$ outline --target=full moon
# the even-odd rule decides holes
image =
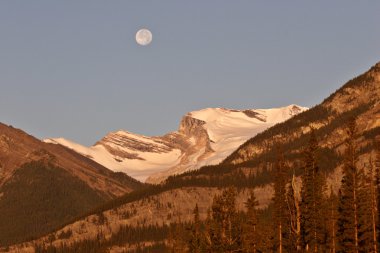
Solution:
[[[136,34],[136,42],[140,45],[145,46],[151,43],[152,39],[152,33],[147,29],[140,29]]]

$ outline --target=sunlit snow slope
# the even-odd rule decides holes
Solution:
[[[148,137],[123,131],[111,132],[93,146],[87,147],[80,145],[62,138],[46,139],[46,142],[61,144],[91,158],[100,164],[114,171],[122,171],[139,180],[148,182],[157,183],[172,175],[200,168],[201,166],[219,163],[243,143],[250,138],[277,123],[282,122],[307,109],[296,105],[291,105],[286,107],[269,109],[235,110],[220,108],[209,108],[189,113],[182,118],[179,130],[159,137]]]

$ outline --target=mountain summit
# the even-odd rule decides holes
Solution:
[[[89,148],[63,138],[46,139],[45,142],[60,144],[92,159],[98,163],[114,171],[122,171],[139,180],[157,184],[169,176],[200,168],[205,165],[213,165],[219,163],[246,141],[259,133],[276,124],[284,121],[308,109],[297,105],[290,105],[285,107],[269,109],[258,109],[236,110],[221,108],[209,108],[187,113],[182,119],[178,130],[162,136],[156,136],[150,137],[121,130],[109,133],[94,145]]]

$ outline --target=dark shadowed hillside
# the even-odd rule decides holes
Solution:
[[[115,173],[92,161],[62,146],[44,143],[18,129],[0,124],[0,245],[19,242],[40,236],[84,213],[105,202],[141,187],[140,183],[122,173]]]

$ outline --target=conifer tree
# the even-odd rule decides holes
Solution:
[[[169,240],[170,252],[174,253],[181,252],[187,252],[186,242],[184,236],[184,230],[183,225],[181,221],[171,225],[169,233]]]
[[[168,239],[168,246],[170,250],[170,253],[173,253],[174,249],[175,240],[174,233],[174,228],[172,223],[169,228]]]
[[[362,171],[357,168],[357,148],[356,141],[357,133],[355,120],[350,120],[347,127],[347,131],[346,148],[343,167],[343,176],[341,186],[338,211],[339,212],[338,225],[338,234],[339,252],[348,252],[359,253],[359,202],[358,200],[360,188],[360,182],[362,179]]]
[[[325,180],[323,175],[321,172],[317,162],[317,155],[318,145],[314,130],[311,130],[311,135],[307,149],[305,151],[305,169],[302,178],[301,199],[302,197],[301,208],[301,235],[304,248],[308,252],[318,252],[322,251],[322,247],[325,243],[325,232],[324,225],[323,208],[321,208],[325,202],[324,196],[325,188]]]
[[[215,232],[214,228],[214,224],[212,220],[211,214],[211,210],[208,210],[207,212],[207,216],[205,222],[205,227],[203,235],[204,246],[203,247],[203,251],[207,253],[211,253],[213,252],[215,247],[214,243],[216,240],[214,239],[216,235]]]
[[[297,190],[295,178],[294,173],[291,181],[288,187],[287,194],[287,198],[286,198],[290,222],[289,229],[290,229],[289,234],[290,232],[289,251],[291,252],[295,252],[300,250],[301,249],[300,240],[300,234],[301,230],[300,223],[301,219],[300,214],[300,210],[299,195]]]
[[[244,225],[243,230],[244,236],[243,241],[244,239],[244,248],[246,253],[257,253],[258,235],[259,232],[257,228],[258,223],[257,216],[257,211],[258,201],[257,201],[253,190],[252,190],[249,197],[246,202],[245,205],[247,209],[247,219]]]
[[[286,197],[287,171],[287,170],[283,155],[283,154],[278,147],[277,152],[277,160],[275,166],[274,195],[273,199],[274,209],[274,248],[276,252],[283,253],[288,246],[289,236],[289,222],[287,206]]]
[[[214,240],[213,245],[214,252],[223,252],[227,253],[238,252],[242,252],[241,237],[241,230],[240,225],[237,219],[236,202],[236,196],[237,194],[235,188],[230,188],[223,191],[221,195],[215,196],[213,201],[212,208],[212,217],[214,225],[215,232],[217,236],[214,236]]]
[[[370,177],[370,193],[371,199],[370,197],[371,205],[371,232],[372,250],[374,253],[378,253],[379,249],[379,243],[377,239],[377,235],[379,234],[379,230],[380,228],[378,225],[379,222],[378,217],[378,197],[377,180],[376,169],[371,158],[370,165],[370,169],[369,173]]]
[[[377,199],[376,198],[377,204],[377,209],[378,215],[377,220],[378,236],[377,241],[380,242],[380,141],[376,142],[376,149],[375,147],[376,152],[375,167],[375,171],[376,177],[375,175],[376,181]],[[380,243],[377,245],[380,246]],[[378,250],[379,252],[379,247]]]
[[[338,209],[338,196],[336,195],[331,186],[330,191],[330,195],[328,199],[327,200],[327,216],[326,214],[327,220],[327,224],[326,229],[327,227],[327,233],[326,248],[328,252],[335,253],[337,252],[337,225],[338,213],[337,215]]]
[[[201,251],[201,233],[200,228],[201,230],[200,224],[201,226],[199,215],[199,211],[197,203],[193,212],[194,218],[193,223],[191,227],[191,233],[189,243],[189,252],[192,253],[200,253]]]
[[[359,252],[370,252],[377,253],[377,216],[376,198],[375,181],[374,171],[372,162],[372,158],[370,160],[367,173],[362,175],[363,179],[359,182],[360,184],[358,204],[359,222]]]

